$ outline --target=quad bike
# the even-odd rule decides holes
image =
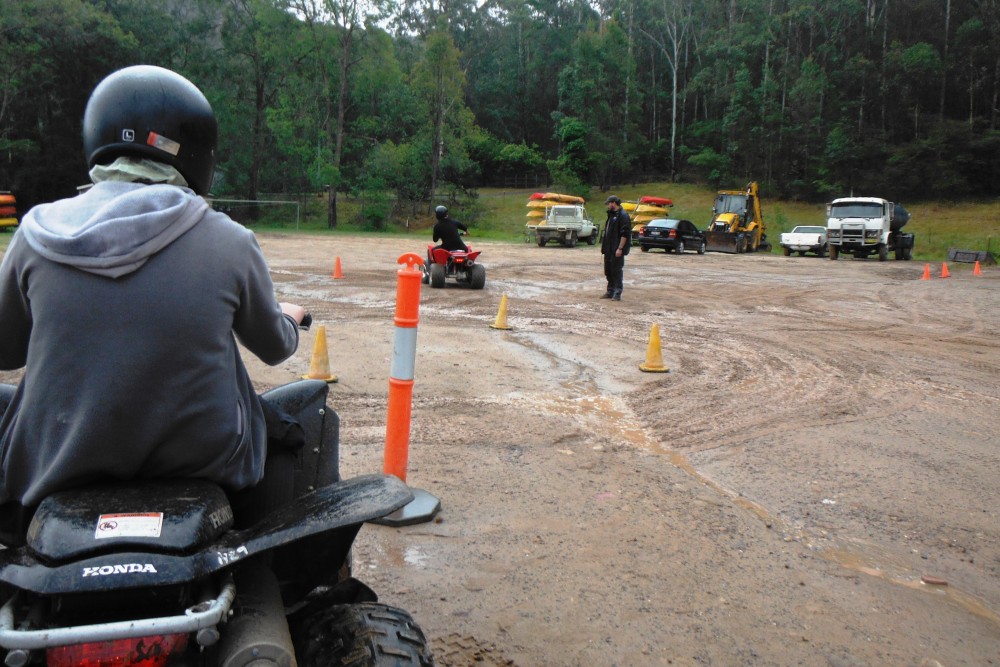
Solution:
[[[423,268],[424,273],[423,284],[429,284],[433,288],[440,288],[445,286],[446,279],[450,277],[461,283],[467,284],[473,289],[483,289],[486,278],[486,271],[484,266],[476,261],[482,251],[474,251],[471,247],[466,251],[451,251],[428,244],[427,253],[427,261]]]
[[[294,479],[294,500],[245,529],[234,529],[234,514],[226,493],[214,483],[196,479],[152,480],[104,484],[55,493],[41,503],[30,522],[25,545],[0,551],[0,643],[7,667],[42,665],[49,667],[163,667],[167,665],[321,667],[336,665],[433,665],[424,634],[405,610],[378,603],[376,593],[351,576],[351,546],[362,525],[406,505],[414,495],[397,477],[375,474],[342,480],[339,473],[339,416],[326,406],[327,383],[310,379],[276,389],[263,396],[302,425],[306,444],[287,458],[286,479]]]

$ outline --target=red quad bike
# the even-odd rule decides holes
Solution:
[[[440,288],[445,286],[446,279],[450,277],[461,283],[466,283],[473,289],[483,289],[486,278],[486,272],[485,267],[476,261],[481,251],[474,251],[471,247],[466,251],[450,251],[428,244],[428,260],[424,267],[423,284],[429,284],[433,288]]]
[[[296,500],[246,528],[234,528],[234,513],[223,490],[206,479],[166,479],[98,484],[55,493],[44,500],[34,514],[24,547],[0,549],[0,650],[7,667],[328,667],[335,665],[430,667],[433,663],[424,633],[405,610],[377,602],[376,593],[351,575],[351,551],[355,536],[365,523],[386,515],[408,503],[414,494],[396,477],[375,474],[343,479],[339,471],[339,417],[327,404],[327,383],[306,379],[264,394],[282,411],[298,418],[307,438],[292,464]]]

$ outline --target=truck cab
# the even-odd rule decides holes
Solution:
[[[836,260],[841,253],[851,253],[856,258],[865,258],[876,253],[880,261],[887,261],[891,249],[897,260],[912,258],[915,235],[901,232],[901,228],[909,221],[910,215],[902,206],[881,198],[867,197],[838,198],[827,205],[827,238],[830,260]]]

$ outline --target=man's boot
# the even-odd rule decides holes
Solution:
[[[621,290],[616,290],[613,294],[611,298],[615,301],[620,301],[622,292]]]
[[[605,292],[600,298],[604,299],[608,299],[613,298],[614,294],[610,291]]]

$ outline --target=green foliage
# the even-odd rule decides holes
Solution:
[[[447,3],[326,0],[179,0],[165,4],[138,0],[7,0],[0,4],[0,188],[13,189],[24,204],[72,194],[87,177],[80,151],[80,117],[91,89],[105,74],[130,63],[147,62],[174,68],[205,89],[220,121],[218,193],[243,196],[323,190],[328,184],[369,201],[362,219],[389,225],[440,195],[475,202],[476,188],[526,174],[552,178],[551,186],[578,193],[649,179],[708,182],[715,187],[756,180],[785,197],[816,202],[853,190],[899,199],[997,196],[1000,191],[996,63],[1000,60],[1000,19],[995,2],[956,3],[814,2],[810,0],[594,3],[578,0],[478,3],[468,0]],[[343,203],[346,222],[359,214]],[[946,6],[951,12],[947,34],[943,28]]]
[[[385,229],[392,209],[391,203],[384,189],[363,192],[361,200],[362,205],[357,215],[357,220],[360,227],[364,229],[370,229],[374,231],[380,231]]]
[[[727,158],[710,147],[706,147],[697,153],[690,156],[689,161],[692,165],[702,168],[706,174],[705,178],[712,186],[719,186],[726,180],[730,179],[731,174],[727,168],[728,162]]]
[[[12,189],[23,206],[75,193],[75,186],[83,182],[86,166],[82,152],[81,127],[82,113],[91,90],[104,75],[129,62],[138,51],[138,42],[104,8],[75,0],[5,0],[0,6],[0,137],[6,149],[0,164],[0,189]]]

